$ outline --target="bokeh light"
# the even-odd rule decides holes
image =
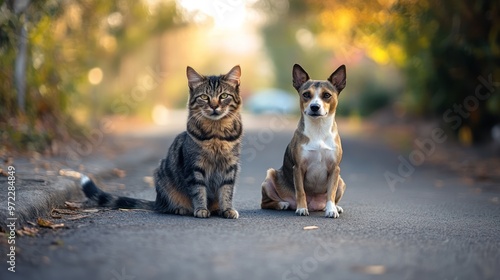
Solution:
[[[98,67],[94,67],[96,68],[92,68],[88,73],[88,80],[92,85],[96,85],[100,84],[103,78],[103,71]]]

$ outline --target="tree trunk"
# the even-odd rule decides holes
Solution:
[[[16,55],[15,66],[15,77],[14,77],[17,94],[18,107],[21,112],[25,112],[25,103],[26,81],[26,69],[27,49],[27,45],[28,37],[26,27],[24,23],[19,27],[18,33],[18,51]]]
[[[14,76],[14,81],[17,93],[18,108],[21,112],[25,112],[25,103],[26,81],[26,70],[27,52],[28,36],[26,26],[26,14],[24,20],[22,17],[27,8],[30,4],[32,0],[8,0],[7,3],[8,7],[17,15],[20,20],[20,25],[16,33],[18,38],[17,51],[15,63]]]

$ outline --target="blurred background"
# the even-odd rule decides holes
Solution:
[[[497,89],[500,84],[500,2],[485,0],[402,1],[388,0],[367,1],[277,0],[41,0],[0,0],[0,132],[3,150],[23,150],[54,153],[66,142],[88,136],[94,126],[109,131],[109,120],[133,121],[168,125],[169,111],[185,108],[188,92],[185,73],[187,64],[203,74],[223,74],[238,63],[242,68],[241,92],[248,112],[257,114],[269,112],[296,114],[297,98],[291,82],[291,71],[293,63],[300,63],[314,79],[326,79],[340,64],[346,64],[348,80],[346,89],[342,93],[337,114],[361,123],[375,121],[383,125],[429,122],[444,129],[464,146],[500,141],[500,95]],[[268,106],[272,99],[279,107]]]

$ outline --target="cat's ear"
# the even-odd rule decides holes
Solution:
[[[192,67],[188,66],[187,67],[186,73],[187,75],[189,88],[192,89],[193,89],[203,82],[205,78],[205,77],[197,73]]]
[[[239,65],[235,65],[225,76],[224,74],[224,79],[233,84],[236,86],[240,86],[241,69]]]
[[[310,78],[307,72],[298,64],[294,64],[292,72],[293,81],[293,85],[296,90],[300,90],[299,89],[304,83],[310,79]]]

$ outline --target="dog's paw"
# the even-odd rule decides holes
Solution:
[[[194,212],[194,216],[198,218],[209,218],[210,216],[210,211],[209,213],[208,209],[200,208],[201,209],[196,209]]]
[[[295,215],[302,216],[309,216],[309,213],[307,208],[298,208],[295,213],[297,214]]]
[[[224,211],[223,211],[222,215],[224,218],[233,219],[237,219],[239,218],[239,214],[237,210],[233,209],[228,209]]]
[[[337,205],[336,206],[337,210],[339,214],[343,213],[344,212],[343,208]]]
[[[330,218],[338,218],[339,216],[339,212],[337,206],[333,202],[329,201],[328,200],[325,210],[325,217]]]
[[[325,217],[330,218],[338,218],[339,216],[339,214],[337,210],[336,209],[333,211],[325,211]]]
[[[278,203],[278,205],[279,209],[277,210],[286,210],[288,209],[290,204],[288,203],[290,202],[282,202],[284,201]]]

